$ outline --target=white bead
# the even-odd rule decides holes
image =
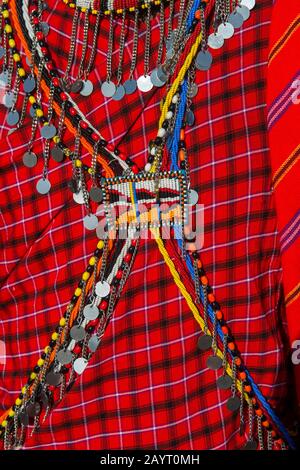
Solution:
[[[168,119],[168,120],[172,118],[173,114],[173,112],[172,111],[168,111],[166,114],[166,119]]]
[[[156,147],[152,147],[150,153],[150,154],[154,156],[155,154],[156,156]]]
[[[147,163],[144,168],[146,172],[149,172],[151,168],[151,164],[149,163]]]
[[[178,95],[176,95],[178,94],[174,95],[172,99],[172,103],[175,104],[178,102]]]
[[[166,133],[166,130],[164,128],[160,128],[158,131],[157,136],[160,137],[164,137]]]

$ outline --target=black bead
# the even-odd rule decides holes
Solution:
[[[215,301],[211,303],[211,305],[214,311],[220,310],[220,306],[218,302],[216,301]]]
[[[132,254],[134,253],[135,249],[135,247],[134,246],[130,246],[128,250],[129,253]]]
[[[91,334],[91,332],[92,334],[95,328],[94,326],[89,326],[89,328],[88,326],[86,330],[87,332],[87,333]]]
[[[179,143],[179,148],[184,149],[186,147],[185,142],[184,140],[180,140]]]
[[[154,156],[150,154],[149,154],[148,158],[148,162],[151,163],[153,163],[154,159]]]
[[[198,252],[194,252],[193,251],[192,256],[194,259],[198,259],[199,257],[199,256]]]
[[[68,369],[65,365],[61,367],[60,371],[64,374],[66,374],[68,371]]]
[[[84,286],[84,281],[82,280],[80,280],[78,284],[79,289],[80,288],[83,288]]]
[[[117,148],[114,149],[114,154],[118,156],[120,154],[120,150]]]
[[[185,161],[181,161],[180,163],[180,167],[183,171],[185,168]]]
[[[40,367],[37,365],[36,365],[33,370],[33,372],[37,373],[40,372]]]
[[[45,359],[46,358],[46,354],[44,351],[41,355],[41,359]]]
[[[162,144],[163,140],[161,137],[156,137],[155,139],[155,143],[158,147],[159,146]]]
[[[164,130],[168,129],[169,125],[169,122],[166,120],[164,120],[162,124],[162,128],[166,129]]]
[[[118,286],[120,281],[119,279],[115,278],[114,278],[112,282],[113,286]]]
[[[94,271],[94,267],[90,265],[86,268],[86,271],[90,274]]]
[[[78,297],[74,295],[73,295],[71,299],[72,302],[76,303],[78,299]]]
[[[56,343],[56,341],[51,339],[49,343],[49,345],[52,349],[55,345]]]
[[[200,277],[205,276],[205,271],[202,267],[198,269],[198,273]]]
[[[99,258],[101,256],[102,252],[102,250],[98,248],[97,248],[94,253],[94,255],[98,257]]]
[[[99,145],[103,147],[105,147],[107,145],[107,141],[104,139],[100,139],[99,141]]]

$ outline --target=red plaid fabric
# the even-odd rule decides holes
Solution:
[[[192,182],[205,206],[205,236],[202,258],[209,278],[247,366],[263,392],[280,416],[284,416],[287,401],[286,338],[281,295],[281,267],[273,197],[270,187],[270,163],[266,124],[266,70],[272,0],[261,0],[252,12],[251,17],[221,50],[214,52],[214,65],[208,73],[197,72],[198,94],[194,100],[196,125],[186,131]],[[102,344],[86,371],[36,434],[27,436],[25,449],[239,449],[246,441],[238,433],[238,421],[224,405],[229,393],[216,389],[216,373],[206,368],[207,353],[199,353],[197,346],[199,330],[185,302],[175,286],[154,242],[146,239],[141,245],[133,269]],[[6,363],[1,365],[0,403],[3,410],[12,404],[65,308],[96,244],[95,234],[83,230],[83,211],[65,188],[71,173],[71,162],[50,163],[51,192],[46,197],[36,194],[35,185],[41,175],[42,162],[32,170],[23,167],[22,161],[30,131],[30,119],[26,119],[24,127],[10,135],[5,121],[6,109],[1,106],[1,305],[1,334],[6,347]],[[162,90],[157,89],[145,95],[138,92],[120,102],[104,100],[100,92],[100,82],[104,79],[109,21],[102,19],[96,63],[91,75],[96,90],[89,98],[79,97],[78,104],[91,123],[103,133],[104,137],[130,156],[142,167],[146,163],[148,141],[155,136]],[[73,12],[61,2],[52,0],[43,16],[51,28],[47,41],[56,64],[62,73],[65,69]],[[152,18],[152,48],[158,47],[159,33],[158,18]],[[125,75],[130,68],[130,48],[126,46],[124,61]],[[34,152],[42,154],[42,141],[39,137],[34,144]],[[138,75],[143,72],[142,49],[140,45]],[[67,133],[65,141],[72,149],[74,137]],[[113,59],[117,62],[118,48]]]

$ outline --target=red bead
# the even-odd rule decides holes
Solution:
[[[65,92],[62,92],[60,95],[61,99],[64,101],[66,101],[68,98]]]
[[[101,139],[100,138],[97,133],[93,132],[91,135],[92,139],[96,142],[97,142]]]
[[[77,355],[80,354],[82,349],[80,345],[78,344],[76,344],[73,349],[73,353]]]
[[[138,167],[134,164],[131,168],[131,169],[135,175],[136,174],[140,172],[139,171]]]
[[[41,51],[44,56],[48,54],[48,50],[47,47],[43,46],[45,47],[41,47]]]
[[[106,150],[113,151],[114,150],[114,146],[112,144],[108,144],[106,148],[108,149]]]
[[[73,116],[75,116],[77,113],[76,109],[73,107],[72,106],[69,110],[70,114]]]
[[[39,40],[42,40],[44,37],[43,33],[40,31],[39,30],[36,34],[36,38]]]
[[[59,87],[60,85],[59,79],[56,77],[55,76],[52,80],[52,82],[55,87]]]
[[[137,244],[137,239],[132,239],[131,244],[132,246],[136,246]]]
[[[123,271],[120,269],[119,269],[116,274],[116,278],[119,279],[121,279],[123,275]]]
[[[119,158],[124,161],[126,160],[126,155],[125,154],[121,152],[119,155]]]
[[[80,127],[83,129],[87,129],[88,127],[88,125],[85,121],[81,120],[80,123]]]
[[[86,327],[87,328],[96,326],[98,323],[99,319],[98,318],[90,321],[89,321]]]
[[[124,258],[124,260],[127,264],[131,259],[131,257],[132,257],[130,253],[127,253]]]
[[[35,17],[33,20],[33,23],[36,27],[39,23],[39,19]]]
[[[106,309],[108,306],[108,302],[106,300],[102,300],[99,305],[99,309],[102,310],[106,310]]]
[[[46,66],[49,71],[53,70],[54,67],[52,62],[49,61],[46,65]]]

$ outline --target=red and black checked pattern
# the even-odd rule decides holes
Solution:
[[[270,172],[265,109],[265,81],[269,30],[272,0],[262,0],[254,9],[249,20],[221,50],[214,53],[214,65],[209,73],[196,73],[200,91],[194,101],[196,125],[186,132],[193,186],[198,190],[201,203],[205,204],[205,236],[202,258],[208,275],[247,366],[264,393],[283,418],[288,388],[286,371],[285,322],[281,304],[281,270],[273,199],[270,189]],[[224,406],[229,393],[216,390],[216,373],[206,369],[207,353],[199,353],[196,347],[199,330],[187,306],[175,286],[154,242],[149,240],[142,243],[122,299],[106,332],[104,340],[88,368],[35,436],[27,436],[25,449],[103,449],[107,448],[208,449],[239,449],[245,441],[238,433],[238,420]],[[0,380],[0,402],[3,409],[11,405],[63,311],[96,243],[95,235],[85,231],[82,223],[83,209],[74,203],[71,195],[66,189],[66,183],[71,174],[71,163],[50,164],[51,193],[45,197],[36,194],[35,185],[41,174],[42,161],[32,171],[23,167],[22,160],[30,130],[30,120],[26,120],[24,128],[8,136],[5,121],[6,110],[1,106],[1,245],[1,334],[6,346],[7,358]],[[96,64],[91,75],[96,90],[90,98],[78,98],[79,106],[104,137],[129,155],[142,167],[147,158],[147,143],[155,136],[162,90],[154,90],[145,95],[137,93],[120,102],[105,101],[100,92],[100,80],[105,78],[105,57],[107,49],[108,20],[102,19]],[[62,72],[66,65],[72,10],[65,8],[62,2],[52,0],[44,16],[51,26],[48,42],[57,66]],[[152,49],[157,48],[159,36],[158,19],[152,20]],[[143,73],[142,46],[145,31],[141,31],[138,74]],[[125,75],[130,67],[130,47],[126,47],[124,62]],[[33,148],[40,157],[42,152],[42,142],[38,137]],[[67,133],[65,140],[72,148],[75,138]],[[184,266],[177,263],[178,270],[184,275]],[[116,44],[115,64],[119,56]],[[76,53],[80,56],[79,44]]]

